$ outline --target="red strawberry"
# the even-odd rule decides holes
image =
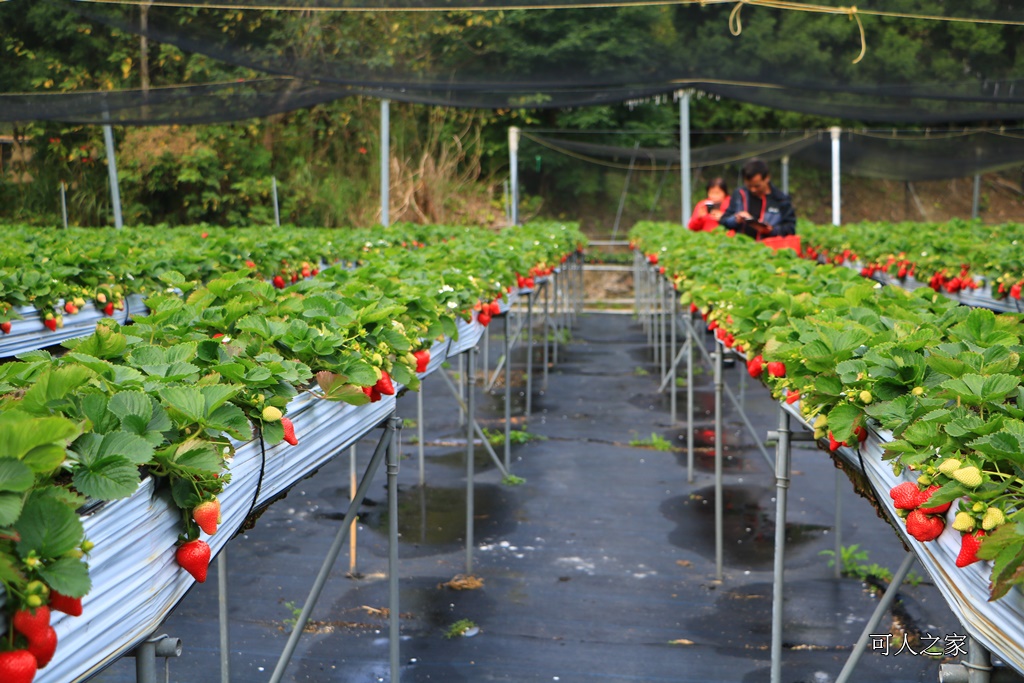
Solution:
[[[197,582],[202,583],[206,581],[211,554],[211,549],[205,541],[197,539],[185,543],[178,547],[176,554],[176,559],[180,566],[193,576]]]
[[[57,327],[57,321],[54,317],[49,317],[44,320],[44,325],[52,332],[56,331]]]
[[[192,517],[198,526],[206,533],[210,535],[214,534],[220,521],[221,512],[219,500],[215,499],[202,502],[193,509]]]
[[[4,321],[0,323],[0,330],[5,334],[10,334],[12,327],[11,321]]]
[[[848,445],[843,441],[838,441],[834,438],[833,434],[830,430],[828,433],[829,445],[829,451],[835,452],[839,447]]]
[[[863,443],[866,439],[868,435],[867,430],[862,426],[858,425],[854,427],[853,431],[857,438],[859,443]]]
[[[64,308],[65,312],[69,314],[74,314],[78,312],[78,308],[74,304],[73,302],[69,301],[65,303]]]
[[[654,254],[650,254],[648,255],[648,259],[649,263],[653,265],[657,265],[658,263],[658,256],[655,252]]]
[[[800,391],[790,391],[787,395],[785,400],[787,404],[792,404],[799,400],[800,400]]]
[[[665,274],[666,270],[666,267],[664,266],[660,266],[659,269],[659,274]]]
[[[490,313],[481,311],[477,316],[477,320],[479,324],[485,327],[488,326],[492,316],[491,317]]]
[[[698,307],[695,303],[691,303],[689,309],[691,314],[694,313],[698,311]]]
[[[928,515],[920,510],[916,509],[911,511],[906,520],[906,524],[907,532],[916,539],[922,542],[927,542],[936,539],[942,532],[945,526],[944,520],[940,517],[933,515]]]
[[[371,402],[377,402],[382,400],[382,394],[376,387],[372,387],[370,393]]]
[[[298,446],[298,441],[295,432],[294,426],[290,419],[285,417],[280,420],[284,431],[284,441],[293,446]]]
[[[12,622],[15,630],[24,635],[27,639],[32,640],[41,635],[46,629],[50,627],[50,607],[42,606],[34,609],[24,609],[17,611],[14,615]]]
[[[280,275],[275,275],[272,281],[275,288],[281,289],[285,288],[286,284],[284,278]]]
[[[246,260],[245,263],[247,267],[251,268],[255,268],[256,266],[255,262],[251,260]]]
[[[922,507],[929,499],[940,487],[936,485],[931,485],[924,491],[920,493],[919,502],[921,512],[928,514],[942,514],[948,511],[951,506],[952,501],[929,507]]]
[[[490,304],[489,312],[492,317],[501,313],[501,309],[500,305],[498,301],[495,301]]]
[[[317,268],[313,268],[311,271],[311,275],[315,277],[316,276],[318,275],[319,271],[319,269]]]
[[[297,273],[293,273],[290,278],[291,283],[295,283],[298,281],[299,277]]]
[[[747,361],[747,369],[750,376],[756,379],[760,378],[764,368],[763,358],[760,354]]]
[[[712,320],[712,321],[708,323],[707,328],[710,332],[716,330],[719,326],[719,324],[717,320]]]
[[[413,355],[416,359],[417,364],[416,371],[418,373],[422,373],[426,371],[430,360],[430,351],[427,349],[422,349],[413,353]]]
[[[37,671],[36,659],[29,650],[0,651],[0,679],[6,683],[31,683]]]
[[[1010,287],[1010,297],[1016,299],[1020,299],[1021,295],[1022,285],[1018,282]]]
[[[311,269],[307,266],[303,266],[301,270],[301,273],[303,278],[307,278],[311,276]]]
[[[57,636],[56,632],[53,628],[48,626],[47,628],[34,638],[29,639],[28,651],[34,656],[38,669],[42,669],[51,661],[57,646]]]
[[[52,610],[56,610],[75,617],[82,615],[82,598],[72,598],[55,591],[51,591],[50,598],[50,606]]]
[[[108,301],[103,310],[106,316],[112,316],[114,311],[114,306],[113,302]]]
[[[395,392],[392,381],[387,371],[383,370],[381,377],[373,387],[383,395],[393,395]]]
[[[987,534],[983,529],[976,532],[963,534],[962,537],[961,548],[955,563],[957,567],[965,567],[981,559],[976,554],[981,545],[983,537]]]
[[[910,482],[904,482],[890,489],[889,495],[894,501],[894,507],[898,509],[913,510],[917,508],[921,501],[921,493],[916,483]]]
[[[205,232],[201,233],[201,238],[205,239],[206,238],[207,238],[209,233],[208,232]]]
[[[786,372],[785,363],[776,361],[774,362],[769,362],[767,365],[769,375],[772,377],[780,378],[785,376]]]

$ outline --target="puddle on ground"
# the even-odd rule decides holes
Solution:
[[[466,524],[466,491],[464,487],[415,487],[400,487],[398,525],[404,555],[425,555],[447,552],[464,543]],[[474,538],[477,544],[506,535],[516,528],[514,501],[509,491],[500,486],[491,484],[476,484],[474,499]],[[359,515],[364,526],[386,536],[388,525],[387,506],[382,504]],[[413,546],[417,550],[410,551],[406,546]]]
[[[741,569],[766,568],[772,565],[774,557],[774,506],[771,502],[772,490],[757,486],[732,485],[723,487],[723,558],[726,565]],[[663,515],[678,526],[669,535],[669,542],[678,547],[694,551],[713,560],[715,553],[714,522],[714,487],[708,487],[695,491],[692,495],[671,498],[663,502],[660,509]],[[787,548],[819,538],[831,526],[788,523],[786,536]]]
[[[459,450],[436,456],[428,456],[427,460],[431,463],[436,463],[465,470],[466,464],[466,452],[464,447]],[[474,450],[474,469],[476,473],[489,471],[495,468],[494,460],[484,447],[478,443]],[[493,447],[499,458],[503,457],[503,445]]]

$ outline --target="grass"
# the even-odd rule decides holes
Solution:
[[[504,476],[502,480],[502,484],[509,486],[518,486],[526,483],[526,479],[512,474],[509,474]]]
[[[637,366],[634,370],[634,375],[639,376],[646,376],[650,374],[647,370],[640,366]]]
[[[649,439],[632,439],[628,444],[633,447],[646,447],[665,452],[674,450],[671,442],[657,434],[652,432]]]
[[[512,429],[509,433],[509,440],[512,445],[519,445],[538,440],[546,440],[546,437],[518,429]],[[497,430],[483,429],[484,433],[491,445],[496,447],[504,445],[505,435],[503,431]]]
[[[892,581],[893,575],[891,570],[876,563],[869,563],[869,556],[868,551],[861,549],[858,543],[853,545],[840,547],[841,574],[863,580],[874,578],[888,583]],[[921,584],[924,579],[919,575],[911,571],[906,578],[906,582],[915,587]],[[821,550],[818,555],[830,557],[828,564],[829,568],[835,566],[835,552],[831,550]]]
[[[472,620],[466,619],[460,619],[449,627],[444,636],[449,639],[461,636],[470,629],[477,627],[477,626]]]

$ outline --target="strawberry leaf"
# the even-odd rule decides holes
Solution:
[[[65,505],[52,498],[37,494],[30,497],[14,527],[20,537],[16,547],[19,554],[24,560],[32,550],[39,556],[45,558],[56,558],[72,550],[80,543],[84,533],[82,525],[75,512]]]
[[[64,346],[77,352],[100,359],[118,358],[123,355],[127,347],[127,338],[122,334],[106,325],[97,325],[93,334],[80,340],[75,339],[64,342]]]
[[[34,482],[34,473],[31,468],[21,461],[11,457],[0,457],[0,492],[23,492],[28,490]]]
[[[73,477],[75,488],[85,495],[102,500],[112,500],[129,496],[137,489],[140,479],[138,467],[125,457],[116,454],[102,457],[76,468]]]
[[[74,558],[64,557],[46,565],[38,570],[39,575],[55,590],[71,598],[80,598],[87,594],[91,588],[91,583],[88,572],[88,566],[82,561]]]
[[[0,527],[5,527],[13,525],[18,519],[22,511],[24,499],[24,493],[4,492],[0,492]],[[4,556],[0,553],[0,560]]]

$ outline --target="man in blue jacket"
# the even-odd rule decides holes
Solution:
[[[789,197],[771,185],[769,167],[763,160],[754,158],[745,164],[742,171],[745,188],[739,188],[733,193],[727,209],[719,221],[723,228],[747,235],[756,239],[779,236],[795,235],[796,215]]]

